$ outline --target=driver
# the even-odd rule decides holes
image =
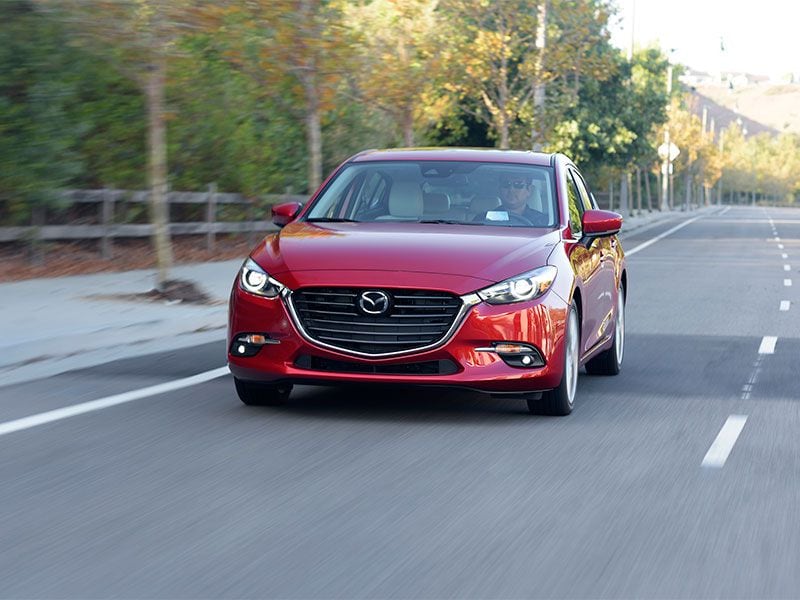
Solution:
[[[503,210],[509,213],[509,220],[518,222],[529,221],[532,226],[547,226],[549,219],[543,212],[531,208],[528,203],[534,189],[532,179],[523,175],[509,175],[501,177],[499,195],[502,204],[497,210]],[[491,218],[487,211],[486,220],[497,220]],[[521,218],[515,219],[514,214]]]

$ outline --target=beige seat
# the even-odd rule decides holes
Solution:
[[[423,197],[421,189],[418,183],[414,181],[395,181],[390,190],[388,202],[389,214],[377,217],[377,220],[415,220],[421,218],[423,211]]]
[[[445,193],[434,193],[423,193],[423,214],[426,216],[442,216],[447,214],[450,209],[450,199]]]

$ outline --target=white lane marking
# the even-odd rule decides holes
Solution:
[[[728,206],[719,213],[720,216],[723,215],[728,212],[731,208],[732,207]]]
[[[778,339],[776,336],[763,336],[758,352],[760,354],[774,354],[775,350],[776,343]]]
[[[626,257],[632,255],[646,248],[660,240],[690,224],[699,219],[703,215],[700,215],[682,223],[643,243],[625,252]]]
[[[784,253],[783,252],[781,256],[782,258],[783,259],[788,259],[788,254]]]
[[[786,300],[780,302],[780,311],[788,311],[790,308],[790,301]]]
[[[788,264],[784,264],[783,267],[784,271],[790,271],[791,269],[790,265]]]
[[[778,248],[782,250],[784,249],[784,245],[782,244],[778,244]]]
[[[703,467],[719,468],[723,467],[748,418],[748,415],[730,415],[706,454],[701,464]]]
[[[793,286],[792,285],[792,279],[787,279],[784,279],[784,286],[789,287]]]
[[[777,242],[780,242],[781,241],[780,237],[777,236],[773,239]]]
[[[90,401],[45,412],[11,421],[0,423],[0,436],[75,416],[148,397],[203,383],[229,374],[229,367],[225,366],[180,379]]]

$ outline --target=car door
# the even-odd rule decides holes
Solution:
[[[611,331],[614,317],[613,312],[616,305],[616,268],[617,240],[616,236],[605,236],[588,242],[587,251],[591,257],[592,271],[590,276],[591,284],[585,287],[589,293],[585,299],[588,306],[583,309],[591,314],[592,329],[588,331],[586,337],[587,345],[584,351],[589,350],[608,336]],[[593,204],[588,188],[581,174],[575,168],[569,168],[570,173],[579,194],[580,202],[584,209],[596,208]]]

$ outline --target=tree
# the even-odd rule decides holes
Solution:
[[[150,220],[154,230],[153,241],[157,262],[157,289],[162,290],[166,287],[173,260],[169,229],[169,212],[167,202],[167,161],[165,89],[168,61],[179,38],[192,29],[196,22],[202,24],[205,16],[194,0],[37,0],[45,7],[61,15],[78,37],[85,39],[90,46],[104,45],[103,51],[116,66],[141,88],[146,98],[149,161],[148,176],[150,191]]]
[[[441,60],[438,33],[441,27],[440,14],[435,10],[439,0],[363,0],[356,3],[343,3],[344,20],[357,50],[356,68],[349,71],[357,91],[358,98],[388,114],[399,127],[406,146],[413,146],[415,123],[426,117],[434,107],[431,98],[432,87],[438,78],[441,68]]]
[[[334,106],[334,98],[342,79],[342,70],[349,52],[341,22],[341,13],[338,3],[325,0],[251,0],[247,2],[228,0],[225,5],[225,25],[241,32],[240,48],[231,54],[232,59],[240,64],[263,85],[275,86],[283,90],[290,88],[287,95],[299,101],[285,104],[288,111],[299,111],[305,126],[308,158],[308,188],[311,192],[321,184],[323,163],[322,130],[322,115]]]
[[[537,72],[536,25],[536,3],[529,0],[497,0],[490,2],[476,2],[472,0],[443,0],[442,4],[448,29],[446,35],[451,40],[450,67],[455,75],[455,81],[448,87],[459,96],[470,96],[481,99],[480,109],[475,112],[476,117],[487,122],[503,149],[509,148],[511,127],[527,108],[532,99],[539,77]]]
[[[614,66],[610,58],[607,25],[609,12],[605,0],[592,0],[577,3],[566,0],[552,0],[547,15],[547,41],[536,40],[539,22],[546,12],[539,10],[544,0],[504,0],[476,2],[472,0],[441,0],[446,23],[450,24],[446,34],[452,43],[449,65],[453,74],[450,89],[461,97],[480,99],[480,108],[474,115],[488,123],[501,148],[509,148],[513,140],[516,146],[530,147],[532,130],[547,140],[550,130],[544,125],[571,103],[563,101],[570,89],[573,104],[584,79],[603,80]],[[545,112],[537,114],[533,101],[535,94],[547,84]]]

